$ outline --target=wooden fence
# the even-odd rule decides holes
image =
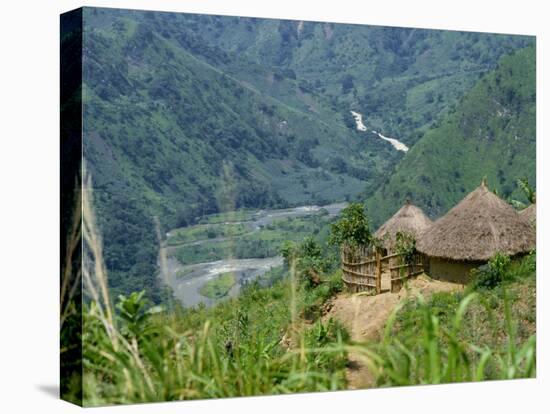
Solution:
[[[368,247],[344,246],[341,252],[341,256],[343,276],[344,283],[349,291],[354,293],[366,291],[370,293],[377,294],[381,292],[381,271],[380,254],[372,247]]]
[[[386,256],[382,256],[379,251],[372,247],[360,247],[344,246],[341,253],[343,280],[347,290],[353,293],[362,292],[368,292],[372,294],[380,294],[382,290],[382,278],[384,273],[390,278],[391,284],[390,290],[395,293],[399,291],[407,280],[423,272],[427,269],[427,261],[424,255],[416,252],[412,257],[410,262],[406,263],[404,255],[400,254],[391,254]]]
[[[391,280],[391,292],[395,293],[400,291],[405,281],[424,272],[427,267],[425,256],[419,253],[414,253],[408,263],[405,259],[404,255],[394,255],[389,260],[389,268]]]

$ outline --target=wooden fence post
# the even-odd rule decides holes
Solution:
[[[382,279],[381,264],[380,254],[377,248],[376,253],[376,293],[379,294],[381,293],[381,277]]]

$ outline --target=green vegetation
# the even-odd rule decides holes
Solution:
[[[321,232],[314,238],[305,238],[299,245],[285,244],[283,249],[286,265],[280,278],[266,289],[255,283],[244,287],[241,295],[209,308],[202,306],[186,310],[168,301],[166,307],[151,306],[143,291],[119,296],[116,306],[112,307],[93,218],[84,199],[85,250],[91,255],[84,271],[89,301],[84,304],[83,321],[84,405],[89,406],[142,402],[334,390],[346,388],[346,365],[348,351],[364,357],[379,386],[424,384],[491,379],[533,377],[536,371],[535,312],[535,253],[513,261],[498,255],[490,261],[488,271],[494,281],[490,286],[479,282],[487,277],[478,275],[463,293],[435,293],[428,301],[421,298],[407,300],[390,318],[381,343],[353,344],[342,326],[334,320],[322,321],[324,304],[343,288],[341,274],[332,258],[337,257],[326,242],[320,243]],[[220,286],[212,286],[211,293],[219,292]]]
[[[503,275],[500,283],[491,289],[473,284],[461,293],[437,293],[428,299],[410,299],[397,309],[388,322],[383,339],[379,343],[351,344],[345,329],[333,320],[324,323],[320,320],[322,305],[342,288],[340,272],[324,273],[318,286],[292,276],[277,281],[267,289],[255,284],[245,287],[241,296],[221,303],[212,308],[181,309],[176,306],[169,312],[149,306],[142,292],[119,298],[111,326],[105,318],[107,314],[95,300],[84,308],[84,403],[89,406],[137,402],[270,394],[345,389],[346,352],[351,351],[363,358],[377,378],[376,386],[407,385],[531,377],[535,376],[535,257],[534,253],[522,259],[510,261],[498,269]],[[306,240],[297,250],[315,257],[327,255],[322,247]]]
[[[474,278],[473,283],[474,288],[482,288],[491,289],[502,284],[509,275],[506,271],[510,264],[511,259],[507,256],[501,253],[497,253],[488,263],[488,264],[479,269],[474,269],[473,274]]]
[[[372,241],[372,237],[369,226],[369,221],[366,215],[364,206],[359,203],[352,203],[341,212],[341,218],[331,226],[331,232],[330,241],[331,243],[339,246],[345,244],[353,246],[364,246],[369,245]]]
[[[285,241],[281,248],[281,253],[287,266],[293,269],[300,280],[304,281],[309,286],[318,286],[321,282],[320,275],[326,272],[330,269],[334,267],[335,263],[334,258],[327,254],[323,254],[323,250],[320,244],[312,237],[308,236],[298,245],[290,240]]]
[[[319,320],[319,306],[341,288],[341,274],[334,272],[323,276],[323,283],[316,288],[300,282],[293,276],[278,280],[270,288],[262,288],[256,283],[246,286],[239,297],[225,301],[212,308],[181,309],[176,303],[168,304],[168,308],[151,307],[143,292],[119,297],[115,309],[111,309],[106,287],[106,273],[93,271],[88,280],[95,288],[93,298],[84,308],[83,361],[85,366],[83,404],[87,406],[143,402],[333,390],[345,388],[346,343],[348,339],[345,330],[333,320],[324,323]],[[102,257],[92,248],[93,259],[96,263]],[[309,326],[304,324],[302,318],[307,316],[313,324]],[[316,308],[317,313],[307,311]],[[91,268],[101,269],[102,265]]]
[[[416,250],[416,240],[413,234],[405,232],[397,232],[395,236],[395,245],[393,249],[394,253],[402,255],[404,263],[412,264]]]
[[[212,224],[229,223],[249,221],[253,218],[257,211],[253,210],[237,210],[223,213],[212,214],[199,219],[199,224]]]
[[[72,284],[62,289],[63,352],[74,356],[76,363],[63,369],[76,375],[62,383],[62,395],[89,406],[143,402],[346,389],[347,351],[364,356],[380,386],[526,377],[535,376],[535,253],[515,261],[499,254],[477,273],[465,291],[409,300],[392,316],[380,343],[353,344],[341,324],[322,318],[328,301],[343,287],[338,247],[376,244],[371,231],[410,197],[432,217],[443,213],[487,176],[492,187],[506,198],[526,203],[535,201],[535,190],[527,185],[535,180],[535,50],[529,37],[103,9],[84,9],[83,150],[93,183],[98,218],[96,224],[87,191],[83,199],[83,229],[84,249],[71,237],[64,272],[71,273],[72,258],[83,252],[88,259],[81,275],[85,288],[85,301],[70,295]],[[241,289],[241,294],[213,306],[182,309],[159,284],[158,251],[162,243],[184,265],[230,258],[258,258],[282,255],[286,263]],[[278,219],[251,233],[248,226],[259,210],[361,198],[367,203],[351,203],[334,225],[325,215]],[[361,111],[368,127],[396,137],[412,148],[405,156],[372,134],[357,131],[349,110]],[[212,299],[226,296],[236,279],[228,272],[202,286],[201,294]],[[401,236],[402,253],[414,253],[414,244]],[[74,350],[74,340],[82,335],[82,348]],[[76,42],[79,36],[64,36],[64,42]],[[175,277],[186,277],[190,269],[182,269]],[[161,235],[176,227],[164,241]]]
[[[517,185],[517,177],[526,177],[529,182],[535,183],[535,48],[529,47],[501,59],[496,70],[482,77],[451,112],[440,120],[435,128],[429,130],[398,164],[394,173],[378,192],[367,200],[367,210],[374,223],[379,225],[401,206],[405,199],[410,198],[430,216],[437,217],[444,213],[479,184],[486,175],[491,188],[495,188],[502,197],[528,201],[521,185]]]
[[[318,235],[326,221],[325,216],[315,215],[314,216],[277,219],[257,231],[222,240],[205,240],[199,244],[187,245],[179,247],[174,250],[173,255],[180,263],[187,265],[218,260],[231,257],[239,259],[252,258],[263,258],[277,256],[284,241],[289,240],[299,242],[306,237],[312,234]]]
[[[327,324],[318,322],[310,328],[293,332],[290,308],[283,299],[290,299],[289,282],[266,289],[250,288],[235,302],[227,302],[210,311],[196,310],[176,315],[161,315],[149,317],[142,321],[143,327],[150,334],[137,337],[126,331],[125,321],[117,318],[115,334],[120,335],[117,342],[110,339],[101,323],[97,309],[86,309],[85,329],[87,333],[84,354],[87,367],[84,380],[85,405],[90,406],[155,401],[274,394],[342,389],[344,385],[345,352],[342,345],[346,337],[341,327],[332,321]],[[141,308],[148,309],[144,303]]]
[[[535,267],[536,257],[534,253],[524,258],[513,261],[504,259],[502,255],[497,255],[490,263],[490,273],[500,273],[498,282],[489,290],[482,284],[473,282],[463,293],[437,293],[427,300],[420,297],[410,300],[394,313],[387,326],[385,336],[382,342],[370,350],[372,355],[365,350],[365,357],[370,357],[371,368],[378,372],[378,386],[425,384],[534,377],[536,368],[536,342],[535,338],[536,292]]]
[[[94,179],[101,228],[104,233],[106,264],[111,271],[110,286],[115,292],[127,294],[136,289],[146,289],[150,298],[158,303],[161,299],[155,263],[160,241],[155,237],[157,222],[161,235],[168,229],[193,225],[203,215],[255,208],[270,208],[356,199],[361,191],[372,194],[403,155],[372,135],[356,131],[349,110],[354,109],[364,114],[369,126],[413,145],[431,125],[473,85],[478,76],[493,70],[499,57],[534,42],[528,37],[258,19],[84,8],[83,151]]]
[[[526,178],[521,178],[517,180],[519,188],[523,191],[528,203],[534,204],[536,201],[536,193],[534,189],[529,183],[528,179]]]
[[[220,224],[199,225],[191,226],[177,229],[170,231],[170,235],[167,239],[167,245],[170,246],[188,243],[208,239],[212,239],[220,237],[233,237],[241,235],[249,231],[249,230],[246,224],[236,223],[218,223]]]
[[[233,272],[229,272],[221,274],[214,279],[208,281],[202,286],[200,290],[200,294],[208,298],[217,299],[225,296],[235,284],[236,280],[235,276]]]
[[[238,52],[241,59],[273,69],[272,82],[250,77],[255,86],[281,99],[303,107],[309,103],[326,117],[335,117],[329,110],[339,113],[341,122],[354,127],[348,110],[356,110],[366,115],[369,125],[387,135],[399,137],[409,145],[414,144],[425,129],[471,88],[479,76],[493,68],[500,57],[518,48],[532,44],[534,38],[473,33],[341,24],[195,15],[185,15],[179,17],[211,44],[229,53]],[[285,86],[294,82],[301,93],[293,97]],[[237,67],[234,73],[238,74],[241,68]]]
[[[341,276],[338,272],[324,273],[322,283],[315,288],[298,280],[293,272],[277,281],[269,288],[261,288],[257,282],[247,285],[240,296],[223,302],[212,308],[200,307],[185,310],[169,300],[165,307],[152,306],[143,291],[119,296],[116,306],[112,306],[101,250],[90,199],[86,197],[84,201],[84,248],[91,255],[84,268],[86,288],[89,298],[83,309],[83,405],[90,406],[143,402],[333,390],[345,388],[346,344],[348,338],[344,329],[333,320],[321,322],[319,313],[306,312],[312,308],[318,309],[327,299],[341,288]],[[311,325],[304,324],[306,313]],[[81,384],[67,384],[78,388]]]

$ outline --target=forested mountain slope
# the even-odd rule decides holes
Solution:
[[[84,154],[94,181],[95,196],[105,242],[106,259],[114,288],[145,287],[155,283],[157,244],[153,223],[156,216],[162,230],[188,225],[204,214],[243,208],[270,208],[309,203],[321,204],[354,196],[379,178],[390,161],[376,153],[387,148],[373,139],[373,146],[364,146],[365,139],[341,124],[324,122],[323,118],[283,102],[232,76],[214,65],[211,59],[189,50],[184,35],[177,41],[165,38],[148,23],[122,18],[109,23],[104,19],[84,32],[84,74],[83,78],[84,126]],[[238,62],[238,56],[230,56],[225,61]],[[197,46],[204,55],[208,45]]]
[[[495,67],[500,56],[533,43],[531,37],[466,32],[299,21],[183,14],[174,19],[193,30],[209,42],[226,51],[234,51],[253,62],[273,69],[277,78],[296,78],[299,82],[300,91],[322,96],[332,110],[340,114],[342,119],[352,125],[348,110],[355,109],[364,114],[371,126],[391,136],[396,136],[408,145],[412,145],[432,122],[469,89],[482,74]]]
[[[488,185],[504,198],[511,197],[521,200],[522,194],[517,185],[517,178],[527,178],[531,184],[535,185],[536,163],[536,70],[535,47],[528,47],[502,59],[495,71],[483,77],[449,114],[440,121],[437,126],[426,133],[397,166],[395,172],[376,194],[367,200],[367,209],[376,226],[393,214],[408,197],[434,219],[444,213],[478,185],[485,175],[488,180]]]
[[[85,8],[83,96],[84,108],[84,154],[93,177],[96,203],[104,237],[106,261],[115,293],[144,288],[160,293],[156,283],[158,242],[154,223],[158,221],[161,234],[172,228],[192,224],[200,215],[243,207],[262,208],[340,201],[375,192],[403,154],[373,134],[356,131],[350,110],[361,112],[369,128],[375,128],[412,146],[424,130],[433,125],[434,120],[471,87],[477,77],[493,68],[499,56],[533,41],[525,37],[244,18]]]

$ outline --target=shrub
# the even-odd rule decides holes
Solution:
[[[473,287],[475,289],[485,288],[488,289],[492,289],[499,285],[506,280],[511,278],[508,269],[511,262],[510,257],[499,252],[497,252],[493,258],[489,261],[487,265],[481,267],[473,271],[474,276]]]
[[[405,232],[397,232],[396,237],[395,252],[399,254],[403,255],[404,263],[409,264],[413,263],[414,255],[416,252],[416,241],[413,235],[409,233]]]
[[[141,291],[139,292],[133,292],[127,297],[123,295],[119,295],[116,307],[121,325],[121,332],[126,336],[138,338],[142,338],[145,337],[150,329],[149,323],[149,319],[151,315],[159,312],[163,309],[159,306],[150,307],[150,304],[147,298],[145,298],[145,291]]]

